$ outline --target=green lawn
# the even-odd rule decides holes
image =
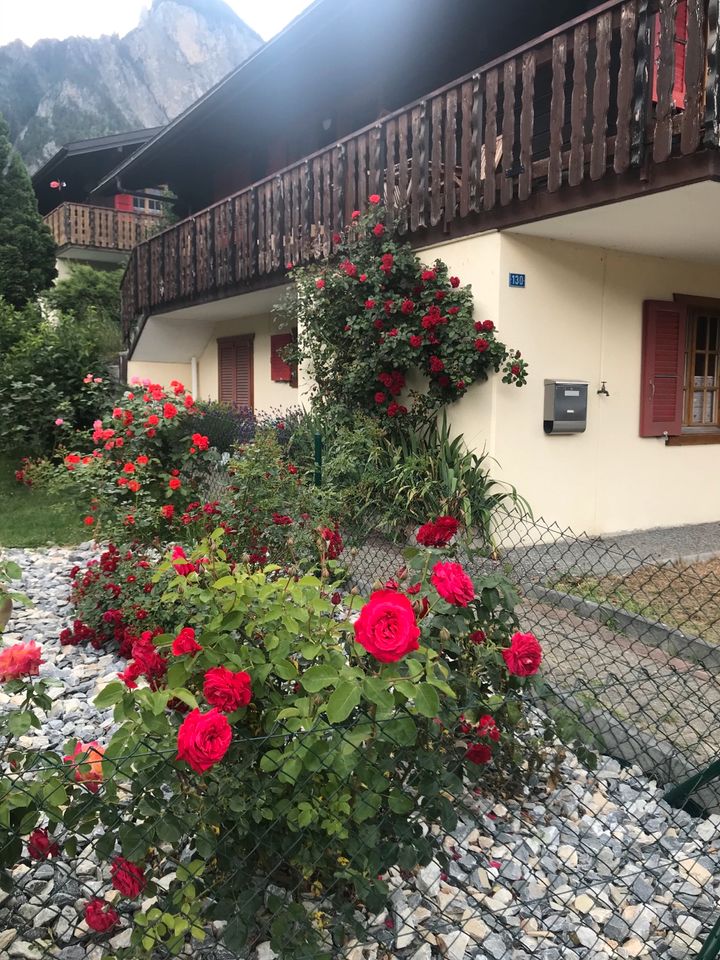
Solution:
[[[81,507],[66,498],[43,491],[35,491],[17,483],[13,475],[19,463],[14,459],[1,454],[0,459],[0,547],[40,547],[52,544],[73,545],[89,538],[88,529],[83,526]]]

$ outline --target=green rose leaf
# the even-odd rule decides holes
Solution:
[[[359,684],[346,681],[340,683],[332,694],[326,706],[326,711],[328,719],[331,723],[337,723],[345,720],[360,702],[361,696],[361,688]]]
[[[417,685],[415,696],[415,706],[418,712],[423,716],[430,718],[436,717],[440,709],[440,703],[438,693],[436,689],[428,683],[421,683]]]
[[[395,702],[393,696],[388,690],[384,681],[380,678],[367,678],[363,680],[363,692],[366,699],[375,704],[383,710],[388,711],[394,707]]]
[[[335,683],[338,677],[338,671],[332,666],[325,664],[318,664],[308,669],[300,678],[300,682],[304,689],[311,693],[317,692]]]
[[[97,696],[94,701],[95,706],[101,709],[111,706],[119,702],[122,698],[126,689],[125,685],[118,681],[112,681],[106,685],[103,689]]]

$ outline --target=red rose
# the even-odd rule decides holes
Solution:
[[[454,288],[458,288],[460,284],[460,280],[457,276],[453,276],[449,278],[450,285]]]
[[[127,474],[134,474],[136,470],[135,464],[129,462],[123,465],[123,472]]]
[[[387,590],[374,592],[362,610],[354,625],[355,640],[380,662],[390,663],[399,661],[409,653],[418,649],[420,632],[411,603],[403,594]]]
[[[134,493],[138,492],[141,488],[141,484],[136,480],[132,480],[127,483],[128,490]]]
[[[438,373],[444,370],[445,366],[444,362],[440,358],[435,355],[430,357],[430,370],[434,373]]]
[[[457,306],[452,306],[447,309],[447,313],[451,315],[455,315],[459,313],[460,308]]]
[[[45,662],[41,657],[42,649],[32,640],[28,642],[20,642],[0,650],[0,682],[28,676],[38,676],[40,665]]]
[[[95,523],[94,518],[90,516],[86,516],[83,521],[84,524],[88,526],[89,526]]]
[[[179,489],[182,485],[181,480],[177,477],[169,477],[168,485],[171,490],[175,490]]]
[[[352,220],[356,220],[360,218],[361,214],[359,210],[354,210],[353,212],[352,210],[351,218]]]
[[[474,346],[478,352],[485,352],[489,346],[489,342],[484,338],[477,338],[474,342]]]
[[[147,465],[149,458],[145,455],[139,455],[136,459],[136,463],[141,466]]]
[[[117,890],[123,895],[132,899],[137,898],[144,890],[147,882],[144,873],[141,868],[120,856],[116,856],[111,865],[111,879],[113,888]]]
[[[523,677],[535,675],[538,671],[543,657],[541,646],[533,634],[515,633],[511,639],[511,646],[501,652],[509,672],[514,675]]]
[[[418,348],[422,346],[423,340],[422,336],[416,334],[410,335],[409,341],[410,345],[415,348]]]
[[[160,509],[161,514],[166,520],[170,520],[173,518],[175,510],[174,506],[171,504],[164,504]]]
[[[392,271],[394,263],[394,257],[392,253],[387,253],[382,255],[381,262],[381,271],[388,274]]]
[[[511,367],[511,371],[512,375],[517,376],[520,374],[521,369],[519,364],[513,364]]]
[[[438,563],[434,566],[431,581],[442,598],[454,605],[465,607],[474,599],[475,593],[473,583],[459,563],[446,561]]]
[[[374,394],[374,399],[377,404],[381,404],[385,403],[386,399],[387,399],[386,394],[381,391],[379,391]]]
[[[180,576],[187,576],[197,571],[197,566],[191,562],[188,561],[183,548],[178,545],[173,548],[172,555],[173,566],[176,572]]]
[[[486,320],[482,322],[482,329],[489,332],[494,330],[494,324],[492,320]]]
[[[484,631],[479,629],[470,634],[468,639],[472,642],[479,645],[479,644],[484,643],[486,639],[486,635]]]
[[[421,526],[417,532],[416,539],[421,545],[431,547],[441,547],[447,545],[452,538],[457,532],[459,525],[457,519],[447,516],[441,516],[434,521]]]
[[[341,243],[342,239],[342,237],[340,233],[335,232],[332,236],[332,242],[336,245]]]
[[[398,331],[396,327],[388,331],[388,336],[391,337],[395,337],[398,335]]]
[[[381,199],[379,195],[377,194],[373,194],[368,197],[369,204],[370,203],[374,205],[375,205],[379,204]]]
[[[202,773],[210,769],[223,758],[229,748],[232,738],[232,730],[226,717],[215,708],[204,714],[198,709],[194,709],[183,721],[178,731],[177,743],[178,751],[176,759],[185,761],[196,773]]]
[[[36,828],[30,835],[27,842],[28,855],[35,860],[42,860],[51,857],[57,857],[60,853],[60,849],[57,843],[53,841],[45,828]]]
[[[173,419],[178,413],[177,409],[173,403],[166,402],[163,407],[163,417],[166,419]]]
[[[467,750],[465,754],[465,758],[472,763],[477,765],[486,764],[490,762],[492,758],[492,750],[488,745],[479,743],[473,743]]]
[[[373,325],[375,329],[382,330],[384,327],[384,323],[382,319],[378,318],[374,320]]]
[[[208,450],[209,446],[209,438],[199,433],[193,433],[191,438],[194,446],[199,450],[204,451]]]
[[[413,312],[415,305],[413,301],[409,299],[404,299],[401,305],[401,312],[405,314],[409,314]]]
[[[286,515],[282,515],[278,513],[273,513],[272,517],[272,521],[275,525],[284,526],[288,526],[293,524],[293,521],[291,517]]]
[[[202,646],[198,644],[195,638],[196,634],[194,629],[190,627],[183,627],[173,641],[171,649],[174,656],[179,656],[185,654],[198,652],[202,650]]]
[[[372,299],[367,299],[365,302],[365,308],[368,309],[373,309],[376,305],[374,300]]]
[[[374,226],[372,233],[377,237],[382,237],[385,232],[385,228],[383,224],[379,223]]]
[[[219,666],[208,670],[205,675],[203,689],[203,693],[207,702],[224,713],[230,713],[242,707],[246,707],[252,698],[251,681],[250,675],[243,671],[233,671],[223,666]]]
[[[431,269],[427,269],[421,273],[421,279],[426,282],[433,281],[435,280],[437,275],[435,271]]]
[[[84,912],[84,919],[88,926],[93,930],[100,933],[106,933],[113,929],[119,922],[119,914],[111,905],[102,900],[95,898],[87,903]]]
[[[325,286],[325,281],[322,279],[317,279],[315,283],[316,288],[319,289],[323,289]]]

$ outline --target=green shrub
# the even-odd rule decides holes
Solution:
[[[110,324],[119,325],[120,315],[120,285],[124,270],[102,270],[86,265],[79,264],[73,266],[69,277],[58,282],[44,295],[44,300],[51,309],[61,313],[71,315],[81,323],[91,320],[103,320]]]

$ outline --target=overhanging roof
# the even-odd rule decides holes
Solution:
[[[234,96],[246,82],[250,82],[267,67],[271,64],[276,51],[283,46],[289,34],[294,35],[316,19],[319,9],[325,8],[323,18],[326,22],[333,8],[333,0],[315,0],[283,29],[210,89],[130,156],[108,173],[91,192],[100,194],[114,191],[118,180],[131,175],[134,186],[148,186],[143,180],[143,174],[157,154],[172,142],[179,129],[185,131],[196,120],[214,111],[226,100]],[[341,5],[335,0],[335,12],[339,14]]]
[[[73,141],[62,146],[31,178],[41,212],[45,213],[54,208],[62,200],[84,201],[100,177],[104,176],[111,167],[117,164],[118,159],[125,159],[139,147],[157,135],[164,128],[154,127],[95,138]],[[51,180],[67,181],[69,188],[67,194],[60,196],[48,186]]]

